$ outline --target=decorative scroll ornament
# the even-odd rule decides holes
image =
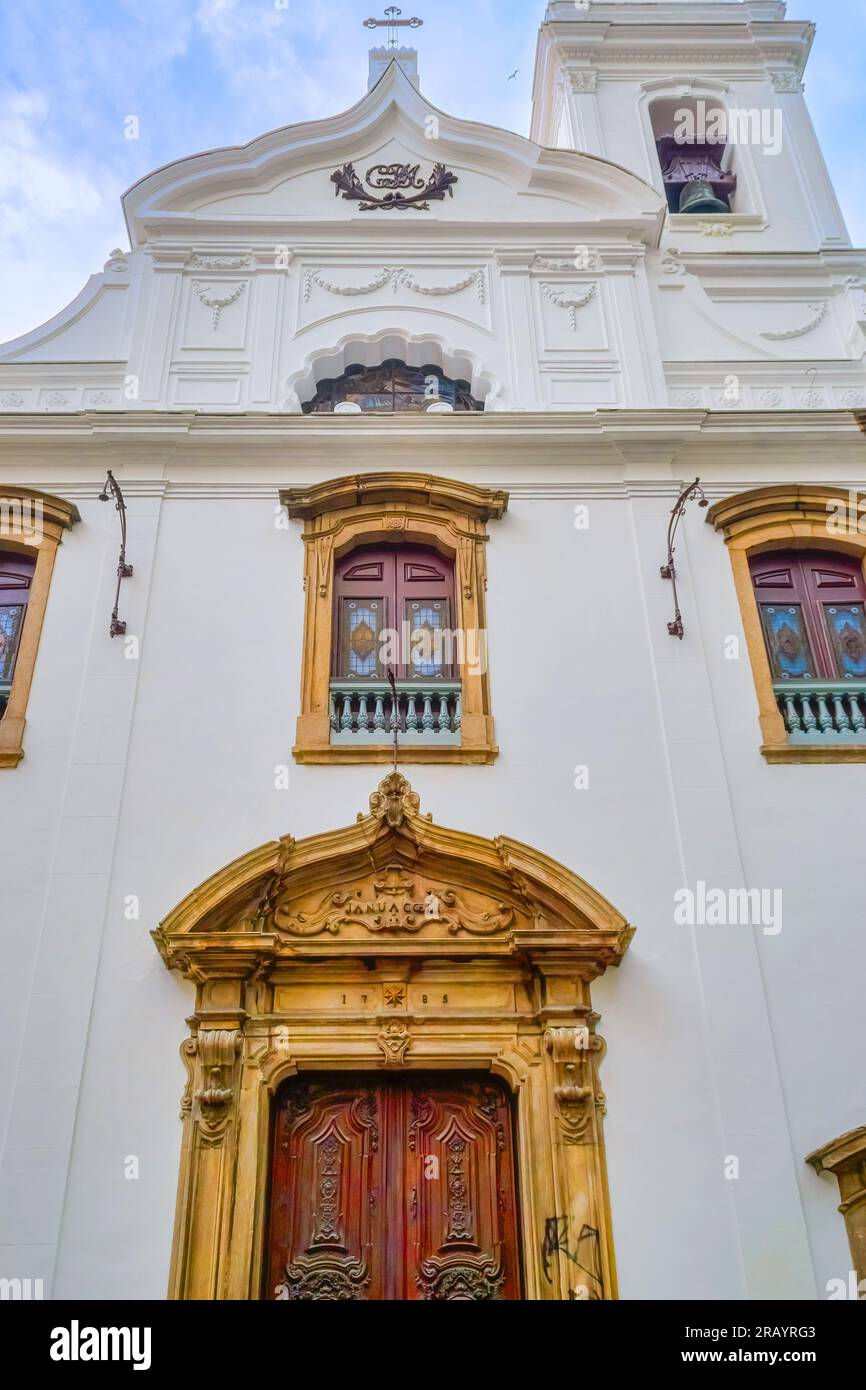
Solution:
[[[569,258],[548,258],[537,256],[532,260],[531,271],[573,272],[574,270],[597,271],[601,269],[601,255],[596,249],[583,245],[576,248],[577,254]]]
[[[707,237],[713,237],[732,236],[734,229],[733,224],[719,221],[710,221],[700,220],[697,225],[697,230],[703,235]]]
[[[418,815],[420,811],[420,797],[411,787],[410,783],[400,773],[392,772],[380,783],[378,788],[371,794],[369,802],[370,814],[380,819],[384,819],[391,828],[399,828],[406,814]],[[358,813],[357,821],[366,819],[363,813]]]
[[[215,295],[211,293],[214,287],[201,281],[192,281],[192,289],[203,305],[211,310],[212,320],[212,327],[216,331],[219,325],[222,310],[235,302],[246,288],[246,282],[241,282],[232,287],[227,287],[224,295]]]
[[[501,1265],[488,1259],[471,1257],[459,1263],[446,1262],[435,1259],[424,1260],[416,1281],[423,1294],[425,1300],[448,1301],[500,1301],[505,1275]]]
[[[771,341],[787,341],[804,336],[819,326],[826,316],[829,310],[829,300],[818,303],[813,303],[808,306],[814,315],[806,324],[796,328],[780,331],[766,331],[760,335],[765,339]]]
[[[370,1275],[365,1263],[359,1261],[330,1265],[324,1265],[317,1261],[314,1267],[305,1267],[299,1263],[288,1265],[285,1270],[284,1283],[277,1286],[276,1301],[292,1301],[296,1300],[313,1301],[361,1301],[366,1299],[365,1289],[370,1285]]]
[[[252,267],[252,259],[249,254],[227,255],[220,255],[200,253],[195,253],[191,260],[191,265],[196,268],[214,270],[236,270]]]
[[[458,176],[447,170],[444,164],[437,163],[426,181],[418,175],[419,165],[401,164],[375,165],[366,172],[365,181],[371,189],[389,189],[384,197],[378,198],[366,191],[351,162],[331,174],[331,180],[335,185],[335,197],[341,194],[345,200],[360,202],[360,212],[376,210],[429,210],[429,201],[443,201],[447,195],[453,198],[453,186],[458,180]],[[403,192],[406,188],[414,191],[409,193]]]
[[[273,912],[273,927],[295,937],[308,938],[325,934],[338,935],[343,928],[362,927],[371,934],[416,934],[429,925],[444,927],[450,935],[490,936],[508,929],[514,922],[515,910],[506,903],[498,903],[494,911],[474,912],[461,905],[456,894],[450,889],[427,886],[422,889],[414,876],[407,873],[398,862],[387,866],[373,883],[374,897],[366,897],[363,890],[329,892],[312,910],[296,911],[291,899],[278,901]]]
[[[406,1021],[396,1019],[385,1023],[377,1038],[377,1045],[382,1052],[385,1066],[398,1066],[406,1064],[405,1055],[410,1045],[411,1039]]]
[[[389,285],[395,295],[401,285],[421,295],[436,297],[457,294],[474,284],[479,303],[484,304],[486,300],[486,280],[483,268],[478,268],[454,283],[443,286],[426,286],[419,283],[407,268],[399,266],[387,266],[378,271],[370,281],[362,285],[339,285],[325,279],[320,270],[307,269],[304,276],[304,301],[309,303],[314,285],[330,293],[345,296],[362,296],[372,293]]]
[[[570,326],[573,332],[577,330],[577,310],[587,304],[596,297],[598,290],[598,284],[590,284],[582,296],[569,297],[567,293],[557,291],[555,287],[547,282],[541,282],[541,291],[548,300],[558,307],[568,311]]]
[[[794,94],[803,92],[804,86],[800,73],[796,71],[784,71],[771,73],[771,79],[774,90],[778,93],[787,94]]]

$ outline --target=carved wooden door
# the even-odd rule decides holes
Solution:
[[[496,1078],[350,1077],[291,1081],[281,1089],[276,1106],[266,1298],[319,1300],[512,1300],[521,1298],[510,1097]]]

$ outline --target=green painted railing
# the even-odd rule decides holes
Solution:
[[[462,718],[460,681],[435,678],[396,681],[397,699],[396,708],[389,683],[381,679],[359,679],[343,678],[330,681],[330,709],[331,743],[385,743],[392,740],[396,721],[399,740],[410,743],[428,743],[434,745],[459,745]]]
[[[866,681],[845,680],[822,681],[810,680],[782,680],[773,686],[791,742],[849,742],[866,743]]]

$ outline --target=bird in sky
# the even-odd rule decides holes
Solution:
[[[519,72],[519,69],[513,72],[508,79],[509,81],[515,79]]]

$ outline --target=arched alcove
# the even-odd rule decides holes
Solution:
[[[418,366],[429,366],[452,381],[465,381],[478,407],[485,410],[495,409],[501,386],[473,353],[450,347],[440,338],[430,335],[416,335],[396,329],[368,336],[350,334],[332,347],[311,353],[302,365],[286,382],[283,408],[290,412],[301,412],[313,402],[320,382],[342,378],[350,368],[373,369],[386,362],[396,360]]]

